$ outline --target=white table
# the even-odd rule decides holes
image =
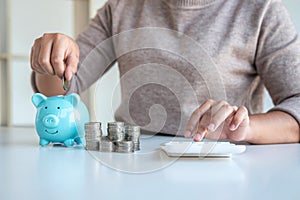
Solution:
[[[248,146],[245,153],[234,156],[230,159],[211,159],[183,158],[179,159],[169,158],[158,149],[160,143],[171,140],[170,137],[159,137],[145,138],[141,141],[142,151],[134,154],[102,153],[85,151],[82,147],[68,148],[57,146],[39,147],[37,136],[33,128],[0,128],[0,200],[21,199],[39,200],[74,199],[91,200],[110,199],[140,199],[144,200],[167,199],[274,199],[300,199],[300,144],[276,145],[258,145]]]

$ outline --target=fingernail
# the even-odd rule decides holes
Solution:
[[[232,130],[232,131],[236,129],[236,126],[233,124],[230,125],[230,130]]]
[[[209,124],[208,129],[210,131],[214,131],[215,129],[215,125],[213,124]]]
[[[188,138],[191,137],[191,132],[189,131],[185,131],[184,136]]]
[[[201,135],[199,134],[197,134],[194,136],[194,140],[199,141],[202,139]]]
[[[68,74],[69,81],[71,81],[73,74],[71,70]]]

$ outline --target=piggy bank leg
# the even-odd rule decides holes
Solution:
[[[76,136],[75,141],[77,144],[82,144],[83,142],[83,138],[79,137],[77,137]]]
[[[41,146],[45,146],[49,144],[50,142],[49,141],[44,139],[40,139],[39,145],[40,143]]]
[[[64,143],[65,146],[73,146],[74,144],[74,139],[67,139],[69,140],[65,140]]]

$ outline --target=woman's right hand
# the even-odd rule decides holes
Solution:
[[[50,34],[45,34],[41,37],[35,40],[34,44],[31,50],[31,54],[30,58],[31,66],[32,70],[39,74],[57,76],[60,78],[64,77],[70,81],[74,73],[76,73],[79,60],[79,48],[76,42],[71,38],[63,34],[55,33],[48,33]]]

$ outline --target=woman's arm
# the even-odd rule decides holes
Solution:
[[[34,74],[34,84],[36,88],[36,92],[39,92],[47,96],[64,95],[66,94],[66,91],[63,90],[62,81],[58,76],[54,76],[36,73],[37,72],[33,72]]]
[[[246,141],[252,143],[257,144],[280,143],[296,143],[300,141],[300,137],[299,126],[298,122],[290,115],[284,112],[280,111],[272,111],[264,114],[250,115],[250,123],[248,132],[246,135]]]

